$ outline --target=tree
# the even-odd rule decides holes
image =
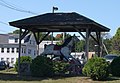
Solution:
[[[85,65],[84,66],[82,70],[84,70],[81,72],[85,75],[90,77],[91,79],[96,80],[106,80],[106,79],[109,75],[109,66],[108,62],[105,62],[107,61],[103,58],[99,57],[94,57],[90,59],[89,59]]]
[[[85,40],[80,40],[75,46],[75,51],[77,52],[81,52],[85,50]]]
[[[19,34],[20,32],[20,30],[18,29],[16,30],[15,30],[12,32],[7,34]]]
[[[56,35],[55,40],[63,40],[63,33],[59,34],[57,34],[57,37]],[[71,36],[69,33],[65,33],[64,36],[65,40],[66,39]]]
[[[103,43],[105,46],[109,54],[110,53],[112,52],[112,43],[111,38],[109,39],[103,39]],[[102,50],[102,54],[105,55],[106,55],[106,52],[104,47]]]
[[[116,34],[115,35],[114,37],[113,35],[112,42],[112,53],[120,54],[120,26],[117,30]]]

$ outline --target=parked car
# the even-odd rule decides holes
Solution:
[[[3,70],[7,68],[7,63],[4,61],[0,61],[0,70]]]
[[[114,59],[120,56],[117,55],[115,54],[109,54],[103,57],[105,58],[107,62],[111,63],[113,60]]]

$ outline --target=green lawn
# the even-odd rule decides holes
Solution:
[[[38,78],[27,76],[22,76],[20,77],[16,74],[18,73],[12,72],[13,73],[10,72],[0,71],[0,83],[120,83],[120,78],[110,78],[109,80],[105,81],[92,81],[90,78],[81,76],[73,77],[61,77],[47,78]]]

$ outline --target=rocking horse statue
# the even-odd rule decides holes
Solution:
[[[59,56],[65,58],[68,62],[70,58],[74,59],[72,55],[70,55],[72,50],[73,50],[75,43],[76,43],[80,40],[74,35],[66,39],[64,43],[61,45],[53,45],[55,44],[46,45],[43,53],[40,54],[44,56],[45,55],[50,55]]]
[[[46,45],[43,53],[40,54],[44,56],[45,55],[54,55],[56,57],[59,56],[61,60],[64,60],[70,63],[71,65],[66,69],[69,70],[70,74],[81,74],[82,69],[81,71],[82,67],[80,61],[79,61],[76,59],[71,55],[71,51],[74,49],[75,43],[76,43],[80,40],[74,35],[66,39],[64,43],[61,45],[53,45],[55,44]],[[52,58],[54,58],[53,56],[51,59],[54,60]]]

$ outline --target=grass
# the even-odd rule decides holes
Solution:
[[[61,77],[47,78],[39,78],[28,76],[18,76],[16,72],[11,71],[7,70],[3,71],[0,71],[0,83],[120,83],[120,78],[114,77],[109,78],[107,81],[92,81],[90,78],[82,76],[72,77]]]

